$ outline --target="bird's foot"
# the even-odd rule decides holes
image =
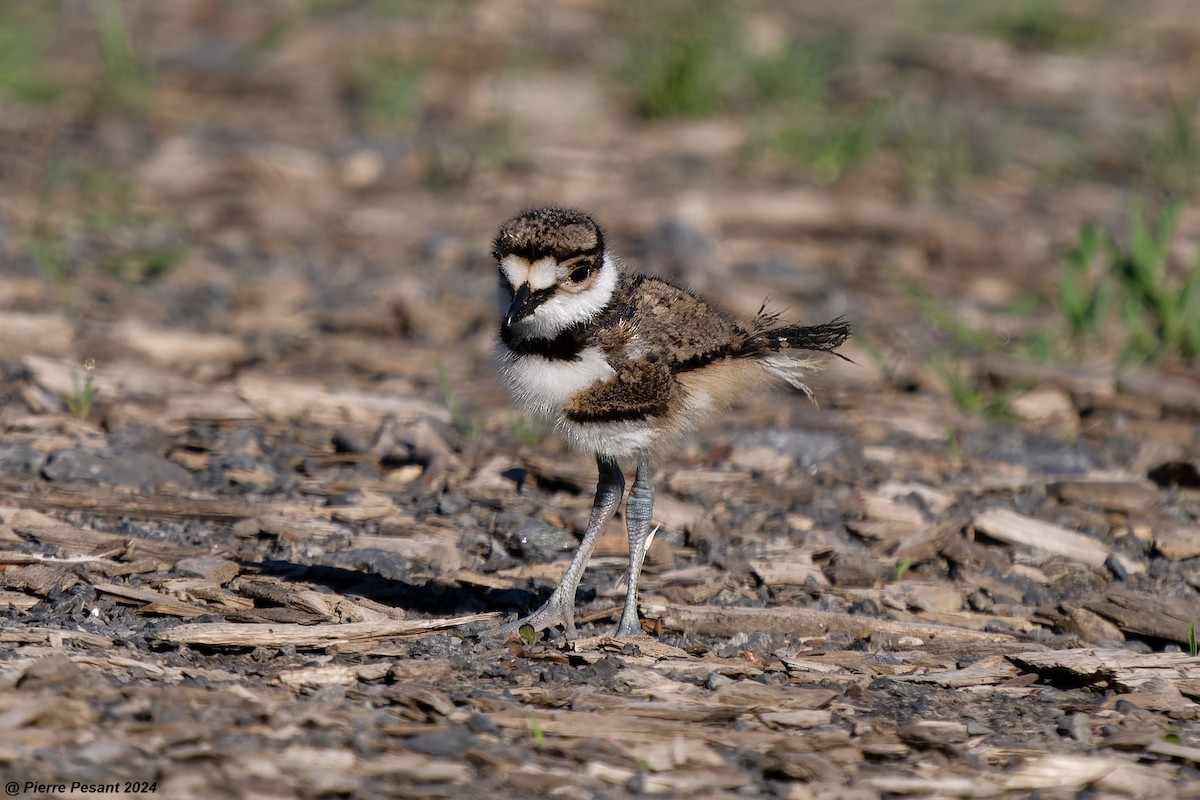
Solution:
[[[642,638],[646,636],[639,619],[635,605],[631,609],[628,605],[623,612],[620,620],[612,635],[613,637],[625,639],[634,638]]]
[[[554,594],[541,608],[529,615],[499,626],[491,632],[493,637],[506,641],[515,634],[520,635],[521,630],[527,626],[535,632],[540,632],[558,625],[562,626],[567,640],[577,639],[573,609]]]

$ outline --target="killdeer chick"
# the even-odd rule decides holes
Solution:
[[[587,530],[562,579],[546,603],[530,616],[504,628],[510,630],[527,623],[539,630],[561,623],[568,638],[575,637],[574,605],[577,588],[603,527],[622,499],[626,483],[617,460],[636,459],[636,476],[625,507],[630,556],[627,597],[617,630],[618,637],[641,633],[637,605],[638,578],[649,542],[654,493],[650,456],[661,446],[693,428],[702,418],[747,393],[761,390],[767,378],[778,378],[808,393],[804,380],[818,354],[833,353],[849,337],[850,327],[842,318],[816,327],[780,323],[777,316],[760,311],[756,318],[743,321],[723,312],[696,294],[659,279],[625,271],[606,246],[603,231],[588,214],[565,208],[541,208],[522,212],[504,223],[494,241],[493,254],[498,261],[501,316],[499,353],[503,378],[523,409],[554,424],[574,447],[594,452],[600,474]]]

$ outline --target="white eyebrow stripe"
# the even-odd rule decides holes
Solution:
[[[525,258],[510,254],[503,257],[500,262],[500,268],[513,289],[517,288],[527,281],[529,269],[529,265]]]
[[[544,257],[528,266],[527,278],[530,289],[535,291],[553,286],[557,281],[557,261],[551,257]]]

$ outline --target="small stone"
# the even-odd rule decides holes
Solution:
[[[182,575],[203,578],[222,585],[228,582],[238,575],[239,569],[233,561],[213,556],[201,556],[181,559],[175,563],[175,570]]]
[[[41,467],[46,457],[44,453],[39,452],[28,444],[23,442],[8,444],[0,444],[0,475],[9,475],[13,474],[26,475],[36,474]]]
[[[1065,391],[1055,388],[1034,388],[1013,399],[1010,404],[1010,410],[1019,417],[1035,424],[1048,426],[1065,433],[1076,433],[1079,428],[1079,417],[1071,398]]]
[[[406,746],[411,751],[437,757],[455,757],[460,755],[475,739],[459,726],[451,726],[446,728],[419,734],[406,741]]]
[[[495,721],[489,716],[482,714],[475,714],[468,719],[466,724],[468,729],[473,733],[496,733],[499,729]]]
[[[516,555],[542,561],[552,561],[569,554],[577,548],[578,540],[571,532],[548,524],[540,520],[531,520],[519,527],[511,534],[505,538],[505,548]]]
[[[992,735],[995,733],[991,728],[974,721],[970,721],[966,723],[966,732],[968,736],[981,736]]]
[[[710,672],[706,679],[704,684],[707,689],[712,690],[734,683],[733,679],[716,672]]]

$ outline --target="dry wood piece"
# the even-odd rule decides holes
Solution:
[[[1133,797],[1171,797],[1174,791],[1169,780],[1148,768],[1137,765],[1115,756],[1083,756],[1063,754],[1048,754],[1028,762],[1012,771],[1003,781],[1004,791],[1047,791],[1064,790],[1072,794],[1088,789],[1102,791],[1106,790]]]
[[[1124,372],[1119,377],[1118,384],[1122,391],[1135,396],[1151,398],[1167,409],[1187,415],[1200,415],[1200,382],[1192,375],[1185,376],[1165,374],[1161,371],[1140,369]]]
[[[117,554],[125,550],[125,538],[116,535],[83,529],[61,522],[41,513],[27,509],[22,509],[15,514],[11,523],[12,530],[23,538],[78,554],[97,556]]]
[[[96,488],[59,485],[39,485],[32,492],[26,482],[0,478],[0,495],[22,509],[51,510],[81,510],[103,515],[144,519],[187,519],[236,520],[254,517],[261,513],[277,510],[281,513],[293,510],[311,510],[310,506],[265,506],[231,498],[197,498],[159,493],[152,496],[122,494]]]
[[[1117,555],[1109,548],[1096,540],[1063,527],[1024,516],[1009,509],[988,509],[976,517],[973,524],[975,529],[1001,541],[1025,546],[1048,553],[1060,555],[1098,570],[1103,569],[1109,557],[1119,557],[1127,573],[1145,572],[1145,565]]]
[[[77,527],[54,519],[36,511],[23,509],[14,516],[11,527],[18,535],[44,545],[56,547],[68,552],[86,556],[115,558],[123,562],[145,562],[157,568],[167,568],[179,558],[200,553],[200,549],[171,542],[131,536],[121,536]]]
[[[761,721],[771,727],[806,729],[830,723],[832,719],[832,710],[798,710],[774,712],[764,712],[758,715]]]
[[[1188,642],[1191,624],[1200,619],[1200,602],[1182,597],[1174,597],[1116,589],[1112,589],[1100,597],[1087,600],[1082,604],[1095,613],[1112,620],[1125,632],[1162,639],[1171,640],[1184,645]]]
[[[1164,680],[1170,683],[1200,679],[1200,658],[1181,653],[1138,653],[1116,648],[1089,648],[1078,650],[1044,651],[1013,654],[1006,657],[1021,668],[1052,678],[1056,675],[1069,675],[1072,683],[1087,682],[1106,682],[1126,690],[1136,688],[1151,680]]]
[[[94,587],[97,592],[142,604],[141,610],[147,613],[155,613],[186,617],[193,617],[213,612],[209,608],[183,602],[163,593],[151,589],[110,584],[98,584]]]
[[[490,715],[492,721],[503,728],[528,730],[530,719],[536,719],[538,725],[545,734],[574,738],[590,738],[596,736],[612,736],[628,743],[655,742],[668,741],[677,737],[686,740],[700,740],[727,746],[730,741],[730,730],[727,725],[702,723],[676,719],[661,719],[611,712],[601,714],[571,711],[540,712],[531,714],[523,710],[516,713],[499,713]],[[747,731],[739,731],[737,735],[738,745],[764,750],[788,734]]]
[[[1006,634],[971,630],[944,625],[916,622],[900,622],[842,613],[817,611],[804,608],[756,608],[709,606],[683,607],[655,607],[649,603],[644,603],[647,613],[672,629],[718,636],[732,636],[741,631],[752,630],[770,635],[785,634],[814,638],[837,632],[859,639],[868,637],[893,647],[902,644],[907,647],[946,642],[986,642],[1003,643],[1016,642],[1015,638]]]
[[[803,689],[795,687],[776,687],[759,684],[749,681],[741,681],[719,687],[713,694],[713,698],[721,704],[740,708],[747,711],[796,710],[813,710],[823,708],[831,703],[837,696],[837,692],[827,689]]]
[[[294,688],[317,688],[329,685],[349,685],[364,681],[382,680],[390,672],[391,664],[383,662],[377,662],[368,664],[315,667],[285,670],[276,675],[273,682]]]
[[[361,760],[355,767],[355,771],[368,776],[390,776],[422,783],[462,783],[470,780],[470,772],[459,762],[435,759],[417,753],[404,752],[400,753],[385,753]]]
[[[897,795],[908,795],[928,797],[989,797],[999,794],[999,789],[993,784],[972,778],[934,778],[894,776],[868,778],[863,783],[879,791]]]
[[[304,419],[333,426],[347,425],[376,426],[387,416],[402,422],[414,422],[421,419],[432,419],[446,424],[451,419],[446,407],[414,398],[356,390],[348,387],[341,391],[336,391],[316,382],[304,382],[264,375],[245,374],[237,379],[237,390],[243,400],[266,416],[282,419]]]
[[[1195,527],[1187,528],[1165,524],[1155,526],[1152,531],[1151,536],[1155,549],[1165,557],[1175,560],[1181,560],[1193,558],[1200,556],[1200,528]]]
[[[1143,511],[1159,499],[1160,492],[1147,481],[1138,482],[1130,480],[1078,480],[1053,482],[1047,488],[1048,493],[1069,504],[1082,505],[1092,505],[1109,511],[1132,512]]]
[[[897,730],[897,735],[906,743],[919,748],[938,747],[945,744],[966,741],[969,737],[966,724],[956,721],[923,719],[909,724],[900,726]]]
[[[861,490],[856,493],[852,503],[852,508],[855,513],[865,519],[894,524],[906,533],[919,526],[926,524],[925,516],[920,509],[910,504],[897,500],[895,494],[881,491],[870,492]]]
[[[31,592],[44,597],[54,591],[67,588],[79,582],[77,575],[68,569],[47,564],[33,564],[23,567],[13,567],[0,571],[0,587]]]
[[[186,394],[173,394],[167,398],[164,416],[166,420],[175,421],[203,420],[208,421],[243,421],[256,420],[259,415],[254,409],[244,402],[230,389]]]
[[[820,567],[813,563],[811,551],[794,550],[779,553],[778,557],[752,560],[748,564],[764,584],[774,587],[787,585],[802,586],[811,581],[818,586],[829,586],[829,581]]]
[[[1145,748],[1148,752],[1190,762],[1196,765],[1200,765],[1200,747],[1194,747],[1175,744],[1163,741],[1153,741]]]
[[[159,328],[153,329],[139,323],[130,321],[117,325],[112,334],[115,340],[162,366],[175,368],[207,380],[230,374],[235,363],[245,358],[246,348],[242,340],[234,336]]]
[[[79,641],[84,646],[101,649],[111,648],[114,642],[111,638],[84,631],[61,629],[54,629],[36,626],[27,626],[18,628],[0,629],[0,643],[20,643],[45,644],[61,650],[64,640]]]
[[[607,653],[620,652],[626,648],[627,641],[609,636],[601,636],[573,640],[566,645],[567,650],[574,653],[583,653],[594,652]],[[689,653],[679,648],[653,639],[644,639],[632,643],[644,655],[656,659],[690,659]]]
[[[1077,433],[1079,428],[1079,417],[1075,406],[1067,392],[1057,388],[1043,386],[1033,388],[1020,394],[1012,400],[1009,407],[1014,414],[1026,421],[1040,425],[1051,426],[1062,434],[1073,435]]]
[[[24,313],[7,309],[0,316],[0,359],[5,361],[35,353],[53,356],[64,356],[70,349],[74,335],[74,329],[61,313]]]
[[[9,610],[26,611],[41,602],[40,598],[32,597],[22,592],[16,592],[4,590],[0,590],[0,611]]]
[[[1102,616],[1078,604],[1072,603],[1062,603],[1060,607],[1061,616],[1056,616],[1059,626],[1064,632],[1076,635],[1083,641],[1093,644],[1119,642],[1126,640],[1124,634],[1120,628]]]
[[[441,619],[367,622],[332,625],[265,624],[203,623],[182,625],[157,633],[156,638],[169,643],[220,647],[280,647],[291,645],[301,648],[310,649],[422,635],[430,631],[457,627],[477,622],[496,620],[500,615],[496,613],[482,613],[462,617]]]
[[[617,712],[633,717],[692,722],[729,722],[746,713],[746,709],[712,702],[689,699],[680,702],[643,700],[610,695],[593,694],[576,699],[571,708],[577,711],[594,711]]]
[[[961,669],[925,672],[918,674],[893,676],[892,680],[903,682],[922,683],[930,683],[951,688],[970,686],[995,685],[1017,676],[1018,669],[998,655],[981,660]]]

